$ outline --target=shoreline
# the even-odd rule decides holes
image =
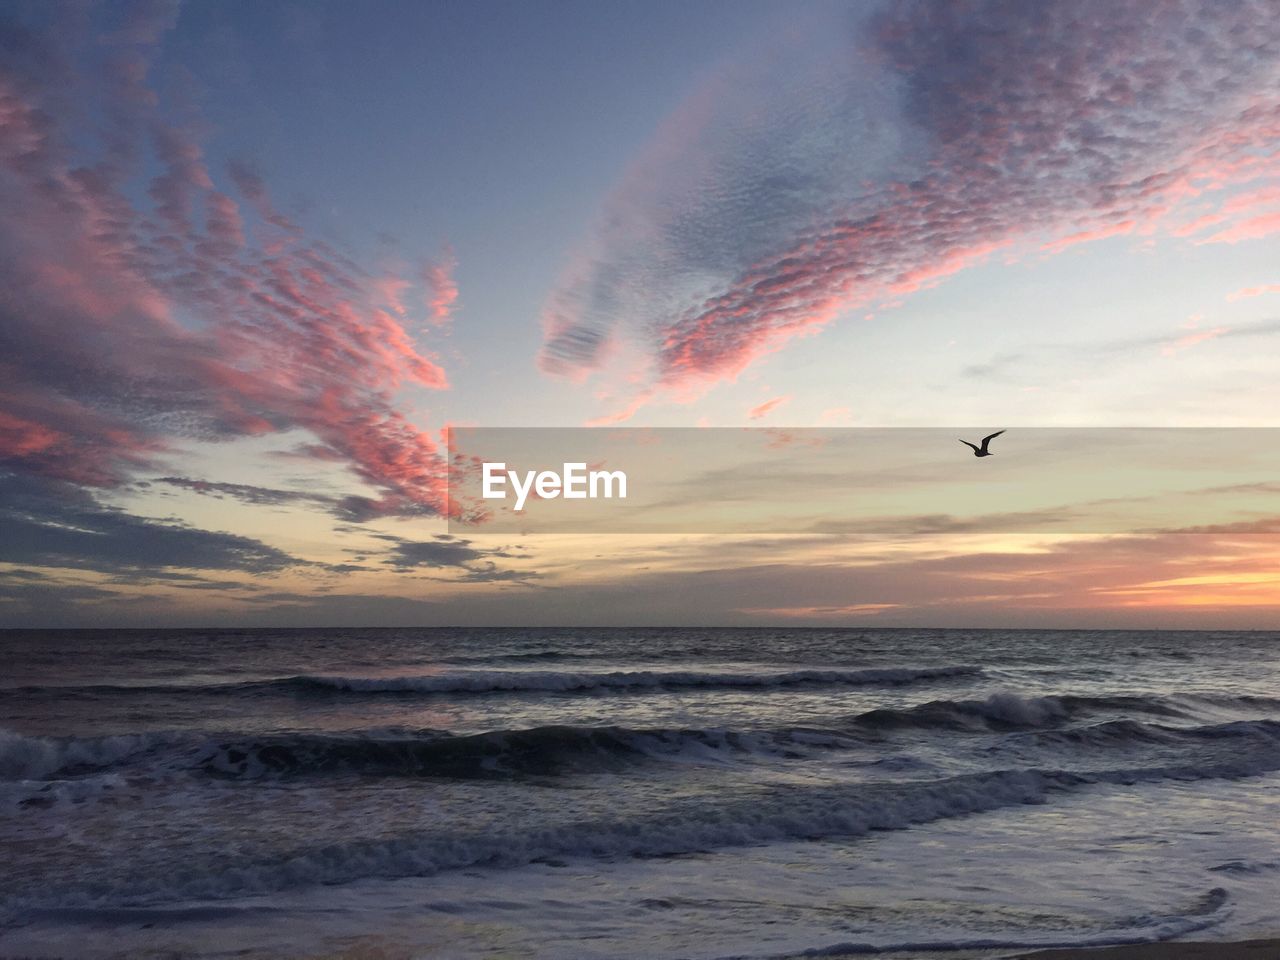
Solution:
[[[1227,942],[1203,941],[1176,941],[1107,947],[1085,948],[1057,948],[1018,954],[1010,960],[1280,960],[1280,938]]]

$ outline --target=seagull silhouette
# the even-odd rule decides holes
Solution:
[[[1004,433],[1006,431],[1002,429],[983,438],[981,442],[981,446],[976,445],[968,441],[961,439],[959,441],[969,447],[974,451],[974,456],[979,458],[993,455],[988,448],[990,441]]]

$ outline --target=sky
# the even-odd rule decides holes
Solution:
[[[1268,627],[1280,611],[1280,514],[1264,498],[1246,519],[1108,532],[946,524],[761,531],[540,533],[447,523],[449,428],[932,428],[990,430],[1277,427],[1280,392],[1280,15],[1268,0],[1125,2],[474,2],[6,2],[0,3],[0,626],[332,625],[659,625]]]

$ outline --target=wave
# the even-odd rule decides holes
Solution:
[[[67,803],[80,803],[123,791],[127,786],[126,780],[117,773],[104,773],[69,779],[37,780],[11,780],[0,781],[0,808],[15,812],[20,810],[45,809]]]
[[[1240,707],[1262,711],[1269,711],[1280,710],[1280,698],[1262,695],[1249,694],[1203,693],[1189,693],[1181,695],[1186,699],[1193,702],[1198,702],[1220,707],[1236,708]]]
[[[927,681],[980,676],[983,671],[977,666],[956,665],[918,668],[808,669],[751,673],[725,672],[640,670],[600,672],[528,671],[472,671],[430,675],[383,677],[362,677],[303,675],[276,682],[304,688],[357,693],[444,694],[469,693],[542,692],[588,693],[609,690],[645,690],[675,688],[764,688],[798,686],[898,686]]]
[[[1016,733],[1015,740],[993,742],[987,749],[998,753],[1007,747],[1057,751],[1067,747],[1100,749],[1231,741],[1240,745],[1280,743],[1280,721],[1263,719],[1190,726],[1145,722],[1127,717],[1072,727],[1066,721],[1090,711],[1133,707],[1132,698],[1020,698],[1005,693],[980,701],[933,701],[911,709],[869,711],[836,728],[793,727],[735,730],[707,728],[632,728],[621,726],[555,725],[458,735],[447,731],[392,729],[347,733],[223,734],[195,731],[87,738],[37,738],[0,733],[0,782],[53,782],[127,767],[172,773],[199,772],[215,777],[242,779],[336,775],[459,779],[534,778],[610,772],[650,762],[723,763],[811,759],[871,746],[889,731],[906,727],[916,732],[989,731]]]
[[[368,776],[414,776],[462,779],[545,777],[608,772],[651,761],[722,763],[745,759],[804,759],[867,745],[854,731],[802,727],[751,731],[703,729],[664,729],[559,725],[456,736],[439,730],[385,737],[312,735],[290,735],[223,741],[207,747],[198,763],[211,775],[240,778],[329,774],[356,774]],[[1231,738],[1242,744],[1280,744],[1280,721],[1258,720],[1184,728],[1122,718],[1082,727],[1033,733],[1036,747],[1080,746],[1106,748],[1155,744],[1166,745]]]
[[[47,781],[55,778],[73,776],[112,767],[183,741],[185,735],[167,732],[85,738],[67,737],[31,737],[0,729],[0,781]]]
[[[1235,721],[1191,727],[1144,723],[1129,719],[1110,721],[1073,729],[1036,733],[1035,740],[1039,746],[1061,745],[1098,747],[1125,744],[1171,744],[1231,739],[1264,743],[1280,744],[1280,721],[1268,720]]]
[[[516,652],[476,654],[475,655],[453,654],[439,658],[441,662],[453,664],[483,664],[506,663],[581,661],[598,660],[606,655],[599,653],[581,653],[556,649],[544,649],[539,650]]]
[[[216,777],[253,778],[338,774],[472,779],[552,776],[613,770],[655,759],[723,761],[733,756],[799,757],[806,752],[851,745],[850,738],[836,732],[803,728],[751,731],[554,725],[522,729],[503,729],[461,736],[446,731],[393,729],[346,734],[299,733],[232,735],[194,731],[82,738],[39,738],[0,731],[0,785],[33,798],[69,796],[71,788],[58,785],[112,769],[134,767],[149,774],[200,771]]]
[[[422,876],[475,867],[510,868],[561,858],[654,857],[777,841],[863,836],[872,831],[892,829],[1014,805],[1044,802],[1051,793],[1083,781],[1077,775],[1008,770],[925,782],[871,785],[859,788],[786,788],[749,796],[687,801],[649,815],[573,821],[554,825],[516,825],[470,831],[429,831],[376,840],[359,840],[308,848],[274,858],[248,860],[236,866],[203,870],[190,863],[180,876],[140,875],[63,891],[57,906],[87,906],[104,900],[118,906],[137,906],[178,899],[219,899],[272,892],[297,886],[346,883],[362,879]],[[8,905],[22,910],[51,904],[19,901]]]
[[[837,732],[799,728],[783,730],[739,731],[700,729],[635,729],[617,726],[552,725],[526,729],[502,730],[459,736],[436,730],[382,737],[311,735],[290,735],[218,742],[206,749],[199,762],[212,775],[247,778],[328,773],[356,773],[369,776],[421,776],[463,779],[503,778],[519,776],[546,777],[577,773],[604,772],[655,759],[690,759],[721,762],[731,756],[754,755],[797,758],[814,751],[855,744]]]
[[[844,957],[860,955],[1002,950],[1036,950],[1062,949],[1075,950],[1165,942],[1219,926],[1231,913],[1224,909],[1230,900],[1228,890],[1218,887],[1209,890],[1181,912],[1132,918],[1112,929],[1095,935],[1065,939],[1049,936],[1034,938],[985,938],[905,941],[893,943],[845,942],[804,950],[801,955],[807,957]],[[790,960],[798,955],[795,950],[769,958],[752,958],[752,960]],[[744,957],[724,960],[749,960]]]
[[[100,684],[27,686],[0,689],[0,696],[34,696],[78,697],[163,695],[188,696],[242,694],[259,695],[265,692],[384,694],[479,694],[533,692],[588,693],[686,688],[760,688],[806,686],[900,686],[914,683],[984,675],[982,669],[968,664],[921,668],[899,667],[848,669],[802,669],[759,672],[642,670],[578,671],[465,668],[438,673],[392,676],[305,675],[207,683]],[[531,662],[543,657],[537,652],[528,658]]]
[[[937,700],[907,708],[881,708],[857,715],[851,722],[857,726],[878,731],[904,728],[983,731],[1024,729],[1058,725],[1084,714],[1106,711],[1128,712],[1167,717],[1186,717],[1187,712],[1157,696],[1082,696],[1070,695],[1027,697],[1001,691],[981,700]]]
[[[932,780],[833,786],[784,786],[742,795],[690,798],[637,817],[610,816],[530,827],[526,823],[472,830],[434,830],[302,848],[270,858],[248,858],[232,866],[191,863],[177,876],[136,875],[61,890],[57,906],[84,906],[105,902],[118,906],[140,906],[179,899],[221,899],[268,893],[301,886],[342,884],[362,880],[434,875],[458,869],[511,869],[538,862],[670,856],[768,843],[859,838],[876,831],[897,829],[1025,804],[1040,804],[1090,786],[1238,778],[1280,770],[1280,755],[1274,749],[1217,763],[1079,772],[1025,768],[996,770]],[[22,911],[50,904],[22,898],[8,905]]]

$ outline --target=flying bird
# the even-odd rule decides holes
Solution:
[[[1002,429],[983,438],[980,446],[974,444],[968,441],[961,439],[958,441],[973,449],[975,457],[985,457],[993,455],[988,448],[990,441],[1004,433],[1006,431]]]

